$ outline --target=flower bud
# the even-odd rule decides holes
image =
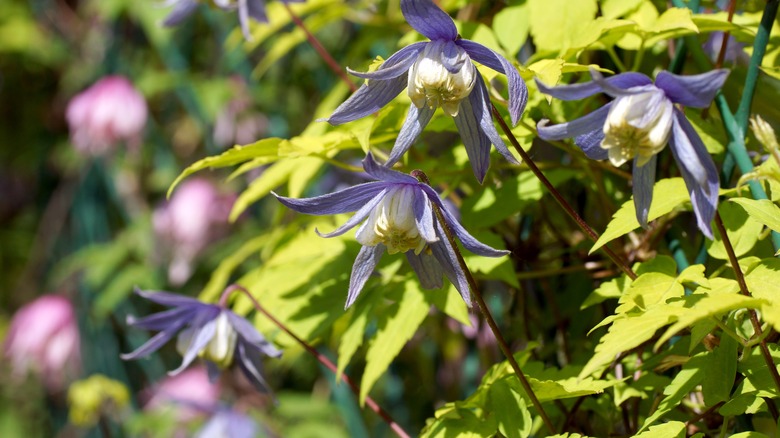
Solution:
[[[604,128],[605,137],[601,144],[602,148],[608,150],[609,158],[613,165],[618,166],[638,156],[637,165],[642,166],[648,162],[652,156],[661,151],[667,143],[671,132],[673,112],[673,104],[660,89],[650,86],[647,91],[617,97],[610,108]]]
[[[771,153],[775,153],[780,150],[775,132],[771,126],[762,118],[758,115],[750,118],[750,127],[756,137],[764,146],[767,151]]]
[[[445,113],[453,117],[457,116],[461,101],[469,96],[475,84],[477,71],[468,54],[453,42],[435,40],[427,44],[409,71],[408,82],[408,94],[415,106],[421,108],[425,105],[432,109],[441,106]]]
[[[367,220],[356,233],[356,240],[364,246],[375,246],[381,243],[387,247],[388,253],[392,254],[414,250],[415,254],[420,254],[427,243],[421,236],[417,226],[413,210],[414,198],[414,188],[402,186],[392,189],[387,193],[377,207],[372,211]]]

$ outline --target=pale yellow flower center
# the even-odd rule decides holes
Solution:
[[[427,243],[421,236],[416,223],[413,210],[414,194],[414,188],[401,186],[388,192],[379,204],[370,214],[368,219],[357,232],[356,240],[364,246],[375,246],[380,243],[385,245],[389,254],[402,253],[412,250],[418,255],[424,250]]]
[[[431,110],[441,106],[445,113],[454,117],[458,114],[460,107],[460,102],[470,94],[476,82],[476,68],[465,51],[459,47],[449,42],[431,41],[419,55],[415,63],[409,70],[408,83],[408,94],[415,106],[419,108],[427,105]],[[442,49],[449,43],[448,49],[456,52],[451,64],[460,66],[458,71],[454,73],[447,69],[442,60],[444,54]]]
[[[609,112],[604,128],[605,137],[601,144],[601,148],[608,150],[609,158],[613,165],[619,166],[627,161],[637,157],[637,165],[642,166],[648,162],[652,157],[663,149],[667,143],[671,132],[673,112],[673,106],[661,90],[654,88],[646,92],[625,96],[621,96],[615,99]]]

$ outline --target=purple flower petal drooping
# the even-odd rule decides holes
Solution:
[[[537,81],[540,91],[563,100],[581,99],[602,92],[614,97],[613,101],[593,113],[569,122],[550,126],[547,119],[541,120],[537,126],[539,136],[548,141],[574,137],[577,145],[592,159],[608,159],[617,167],[629,160],[633,161],[633,190],[637,219],[642,226],[647,226],[658,154],[668,143],[689,191],[699,228],[709,239],[713,237],[711,223],[717,207],[718,189],[718,172],[701,139],[683,113],[674,104],[699,108],[708,107],[728,76],[728,71],[721,69],[694,76],[680,76],[664,71],[658,74],[654,83],[647,76],[637,73],[624,73],[604,79],[596,70],[590,70],[593,81],[580,84],[549,87]]]
[[[213,0],[213,4],[223,10],[237,10],[240,24],[245,39],[251,40],[251,35],[249,29],[249,18],[262,23],[268,23],[268,18],[265,9],[265,0]],[[196,10],[199,3],[197,0],[169,0],[165,3],[169,6],[173,4],[173,10],[163,21],[164,26],[175,26],[179,24]],[[285,3],[302,2],[306,0],[279,0]]]
[[[509,151],[493,125],[491,107],[487,87],[472,61],[478,62],[507,76],[509,87],[509,111],[513,124],[518,122],[527,102],[527,88],[512,63],[497,53],[475,42],[459,38],[453,20],[430,0],[401,0],[402,12],[410,26],[431,40],[406,46],[388,58],[375,72],[361,73],[348,70],[351,74],[369,80],[363,86],[333,112],[327,122],[337,125],[358,119],[378,111],[406,88],[412,104],[385,166],[393,166],[414,143],[439,107],[447,114],[454,117],[477,179],[483,181],[489,165],[489,153],[491,143],[509,162],[517,164],[517,160]]]
[[[264,392],[268,391],[268,385],[260,373],[262,356],[278,357],[282,354],[258,332],[252,324],[222,306],[204,303],[196,299],[165,292],[135,291],[138,295],[172,309],[138,319],[132,317],[128,318],[128,324],[138,328],[160,331],[160,332],[133,352],[121,355],[122,359],[129,360],[147,356],[161,347],[175,336],[177,337],[177,348],[183,356],[182,365],[168,374],[176,375],[183,371],[199,356],[206,360],[210,370],[226,369],[236,363],[248,379],[259,390]]]
[[[364,170],[377,181],[366,183],[337,192],[312,198],[297,199],[284,197],[274,194],[281,203],[298,212],[316,215],[356,212],[346,223],[333,232],[321,235],[326,238],[344,233],[362,222],[356,233],[356,240],[363,245],[353,265],[346,305],[347,309],[354,303],[385,251],[391,254],[404,253],[418,276],[423,288],[438,288],[442,286],[442,275],[446,276],[457,288],[467,305],[471,303],[469,285],[456,257],[455,253],[434,213],[434,205],[441,210],[448,227],[469,251],[488,257],[501,257],[509,252],[494,249],[478,241],[466,231],[446,208],[436,192],[429,186],[410,176],[377,164],[370,153],[363,162]]]

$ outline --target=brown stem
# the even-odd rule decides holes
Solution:
[[[719,53],[714,67],[716,70],[722,67],[724,61],[728,43],[728,40],[730,36],[730,31],[724,31],[723,34],[723,38]],[[736,4],[736,0],[730,0],[728,7],[728,22],[731,23],[735,12]]]
[[[719,402],[714,405],[708,409],[700,413],[695,415],[687,421],[685,423],[687,427],[692,425],[696,423],[709,415],[713,413],[722,406],[725,402]]]
[[[718,211],[715,216],[715,222],[719,232],[733,269],[742,294],[746,296],[752,296],[748,289],[743,273],[739,264],[729,237]],[[768,349],[766,339],[762,339],[759,344],[760,349],[765,362],[777,388],[780,392],[780,375]],[[763,335],[760,323],[754,309],[748,309],[750,319],[754,329],[754,338],[759,337]]]
[[[551,420],[547,415],[525,376],[511,351],[507,342],[501,333],[492,315],[483,298],[475,279],[468,268],[458,247],[451,231],[438,205],[432,203],[433,209],[437,219],[443,230],[446,238],[453,249],[459,264],[466,277],[473,296],[478,304],[480,310],[495,337],[502,352],[509,362],[529,398],[549,430],[551,434],[556,434],[555,428]],[[419,170],[414,170],[410,174],[425,184],[430,185],[430,181],[425,173]]]
[[[562,196],[559,191],[555,188],[531,159],[527,153],[520,145],[518,141],[505,121],[494,105],[492,105],[492,111],[494,116],[514,147],[520,155],[523,161],[540,181],[547,189],[558,203],[564,210],[577,224],[586,235],[595,242],[598,240],[599,236]],[[614,263],[631,279],[636,279],[636,275],[626,262],[606,245],[600,247]]]
[[[287,10],[295,24],[304,32],[309,43],[326,63],[329,67],[350,89],[353,93],[358,90],[356,86],[349,78],[339,63],[335,61],[329,53],[314,35],[307,28],[301,18],[297,16],[286,2],[281,2]]]
[[[228,295],[236,291],[240,291],[252,302],[256,310],[260,312],[296,341],[309,353],[313,356],[324,366],[338,376],[338,370],[336,365],[306,342],[297,336],[264,308],[259,303],[251,293],[247,289],[240,285],[236,284],[231,284],[223,293],[218,304],[225,307]],[[402,438],[408,438],[411,436],[374,400],[366,394],[365,403],[384,420],[397,435]],[[341,380],[346,383],[358,398],[360,395],[360,386],[353,382],[346,374],[342,373]]]

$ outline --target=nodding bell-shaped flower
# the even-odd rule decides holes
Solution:
[[[476,254],[489,257],[501,257],[509,252],[494,249],[480,242],[470,235],[446,208],[436,192],[429,186],[410,176],[377,164],[370,153],[363,162],[364,170],[377,181],[362,184],[337,192],[312,198],[298,199],[283,197],[274,194],[281,203],[297,212],[316,215],[325,215],[356,212],[345,224],[330,233],[320,235],[325,238],[341,235],[363,222],[356,234],[356,240],[363,245],[352,267],[346,309],[354,303],[386,250],[391,254],[404,253],[418,277],[423,288],[430,289],[440,288],[443,284],[442,277],[446,276],[456,287],[467,305],[471,304],[469,283],[457,259],[457,255],[446,237],[443,226],[437,219],[434,210],[434,205],[440,209],[448,227],[467,249]]]
[[[610,162],[615,166],[619,166],[629,160],[636,158],[637,166],[644,166],[653,157],[665,147],[668,141],[672,126],[673,105],[671,101],[667,99],[663,91],[651,86],[646,92],[617,97],[612,105],[603,128],[604,138],[600,146],[607,151]]]
[[[719,182],[717,170],[701,139],[684,114],[675,104],[699,108],[708,107],[728,76],[728,71],[721,69],[698,75],[680,76],[663,71],[658,74],[655,81],[640,73],[623,73],[605,79],[596,70],[591,70],[592,82],[549,87],[537,80],[537,85],[542,92],[563,100],[579,100],[603,91],[615,100],[582,118],[548,127],[549,120],[543,119],[537,125],[538,135],[544,140],[559,140],[571,137],[589,158],[600,160],[607,159],[616,167],[633,158],[633,190],[637,219],[642,226],[647,226],[649,208],[652,200],[657,155],[668,143],[688,189],[699,229],[709,238],[713,237],[711,223],[717,207]]]
[[[136,290],[137,294],[156,303],[173,308],[169,310],[138,319],[132,317],[128,317],[128,325],[149,330],[161,331],[133,352],[121,355],[124,360],[129,360],[147,356],[161,347],[178,333],[177,348],[183,356],[183,361],[179,368],[170,372],[169,375],[177,375],[189,366],[198,356],[206,360],[210,378],[215,379],[220,370],[237,364],[243,373],[258,390],[266,392],[268,387],[261,373],[261,356],[279,357],[281,353],[259,333],[251,323],[222,306],[204,303],[196,299],[165,292],[153,292]]]
[[[420,53],[416,61],[409,70],[408,84],[408,94],[413,104],[419,109],[425,106],[432,110],[441,107],[449,116],[456,117],[459,113],[461,101],[469,96],[476,82],[477,70],[466,51],[450,41],[435,40],[428,44]]]
[[[408,114],[385,165],[389,167],[398,162],[419,136],[434,114],[436,108],[441,107],[445,113],[453,117],[466,149],[476,178],[482,183],[489,165],[491,144],[511,163],[518,163],[501,138],[493,123],[491,105],[487,88],[473,61],[506,75],[508,80],[509,112],[513,123],[517,124],[527,102],[527,87],[511,62],[499,54],[475,42],[460,38],[453,20],[430,0],[401,0],[401,10],[408,23],[431,41],[415,43],[403,48],[389,57],[373,72],[357,72],[347,69],[351,74],[368,80],[355,93],[337,108],[327,120],[333,126],[356,120],[376,112],[390,102],[406,87],[412,102]]]
[[[423,238],[414,216],[413,208],[415,191],[410,187],[400,186],[395,188],[390,188],[374,209],[370,213],[368,219],[356,234],[356,240],[364,246],[375,246],[381,244],[385,245],[389,254],[404,253],[408,251],[413,251],[415,255],[421,254],[428,242]]]
[[[213,336],[208,342],[205,347],[198,352],[198,356],[216,365],[221,369],[226,369],[232,364],[237,340],[237,333],[232,327],[228,318],[227,313],[221,311],[215,320],[215,327]],[[184,356],[192,342],[193,335],[196,331],[196,328],[191,327],[179,333],[176,346],[179,353]]]

